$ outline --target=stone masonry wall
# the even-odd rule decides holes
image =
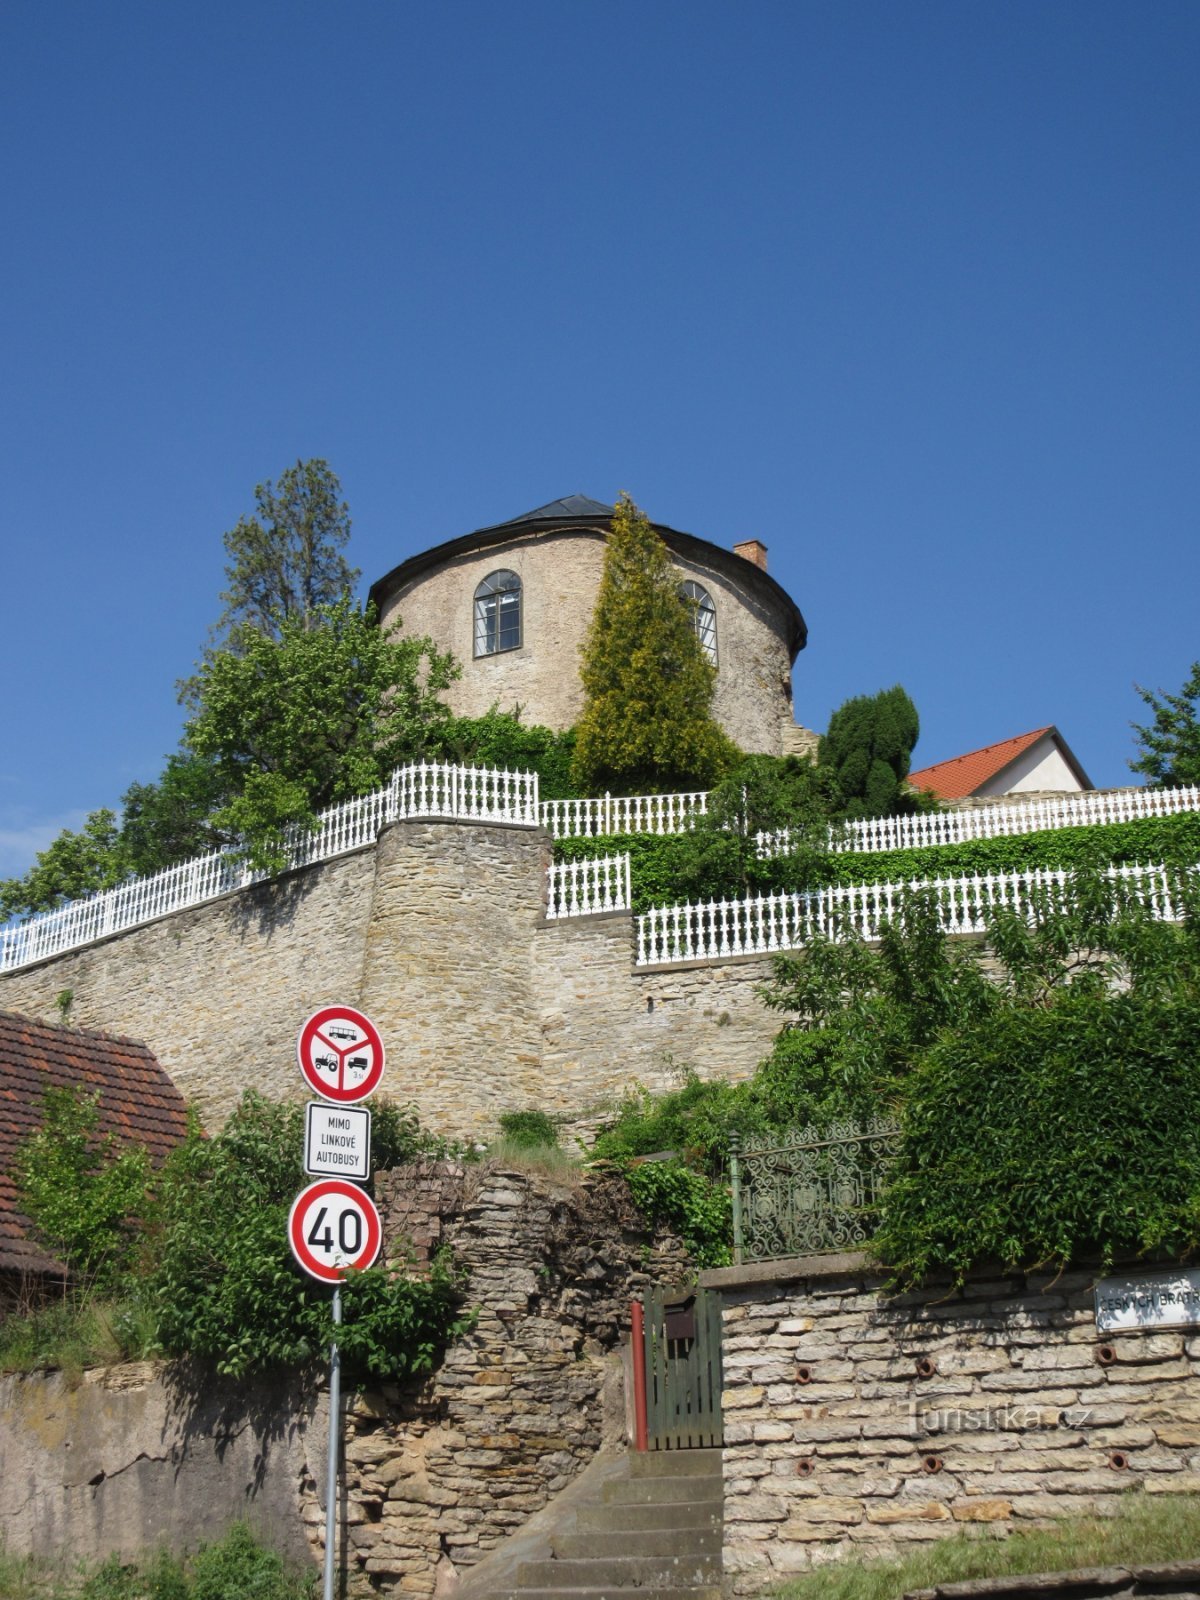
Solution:
[[[0,1007],[56,1021],[56,998],[69,989],[73,1023],[144,1040],[210,1127],[221,1123],[247,1085],[274,1099],[302,1097],[306,1090],[295,1063],[295,1037],[303,1021],[316,1007],[339,1000],[362,1008],[380,1025],[389,1055],[383,1092],[415,1103],[426,1126],[459,1137],[489,1139],[503,1110],[537,1107],[565,1117],[585,1116],[638,1082],[664,1088],[682,1064],[708,1075],[748,1076],[770,1048],[781,1019],[762,1004],[755,989],[771,975],[769,957],[636,970],[631,914],[547,921],[543,917],[550,841],[546,832],[497,825],[403,822],[384,830],[377,845],[0,976]]]
[[[415,1101],[426,1123],[461,1135],[492,1135],[499,1109],[543,1103],[540,1031],[532,985],[532,930],[543,903],[550,845],[543,831],[493,826],[408,823],[385,830],[378,845],[375,893],[367,935],[361,996],[364,1009],[378,1025],[395,1064],[385,1081],[395,1095]]]
[[[1121,1495],[1140,1489],[1152,1494],[1200,1491],[1200,1338],[1172,1331],[1097,1338],[1089,1274],[976,1281],[959,1294],[948,1290],[887,1298],[878,1279],[848,1257],[827,1265],[812,1257],[783,1279],[784,1264],[706,1273],[704,1281],[724,1284],[726,1567],[734,1593],[745,1593],[853,1550],[881,1553],[971,1527],[999,1534],[1051,1518],[1111,1512]]]
[[[720,963],[689,963],[661,969],[634,969],[633,919],[627,912],[545,923],[535,934],[533,972],[541,1030],[542,1083],[537,1103],[554,1112],[589,1111],[638,1082],[656,1091],[672,1087],[681,1067],[692,1067],[705,1077],[747,1078],[770,1050],[782,1020],[758,998],[757,988],[771,977],[770,957],[741,958]]]
[[[145,1041],[184,1095],[196,1101],[207,1126],[220,1124],[249,1085],[272,1098],[299,1097],[304,1088],[295,1057],[298,1028],[312,1011],[333,999],[358,1004],[375,871],[375,850],[369,848],[181,912],[0,977],[0,1007],[51,1021],[60,1020],[55,1001],[63,990],[71,991],[71,1023]]]

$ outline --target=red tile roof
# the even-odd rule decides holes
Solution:
[[[906,781],[912,789],[930,790],[941,799],[958,799],[973,796],[987,782],[1047,734],[1053,734],[1056,730],[1050,725],[910,773]]]
[[[157,1165],[186,1132],[186,1101],[143,1043],[71,1028],[47,1025],[14,1013],[0,1012],[0,1268],[18,1272],[62,1274],[62,1267],[26,1236],[30,1220],[19,1210],[10,1170],[18,1146],[42,1121],[42,1097],[47,1087],[78,1087],[89,1093],[99,1092],[100,1132],[113,1134],[120,1143],[143,1143]]]

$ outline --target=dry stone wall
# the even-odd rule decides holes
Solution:
[[[755,989],[771,975],[767,957],[646,971],[635,969],[631,914],[545,921],[545,878],[552,842],[543,831],[495,825],[405,821],[385,829],[376,845],[137,928],[0,977],[0,1007],[56,1021],[58,996],[69,990],[73,1023],[144,1040],[209,1126],[220,1124],[248,1085],[277,1100],[305,1093],[295,1062],[296,1031],[313,1009],[336,1000],[361,1007],[379,1023],[390,1055],[383,1092],[415,1103],[425,1125],[457,1137],[490,1139],[501,1111],[537,1107],[571,1119],[610,1103],[635,1082],[664,1088],[681,1065],[707,1075],[747,1076],[768,1052],[781,1020],[761,1003]]]
[[[1089,1273],[972,1282],[965,1288],[887,1298],[878,1279],[852,1258],[808,1261],[704,1274],[724,1290],[726,1568],[734,1593],[746,1593],[854,1550],[880,1554],[970,1528],[997,1534],[1052,1518],[1110,1513],[1122,1495],[1139,1490],[1154,1494],[1200,1491],[1200,1338],[1173,1331],[1097,1338]]]

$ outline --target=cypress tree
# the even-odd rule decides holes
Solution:
[[[874,695],[852,697],[834,712],[819,747],[818,765],[832,768],[844,801],[845,815],[851,819],[886,815],[912,807],[910,800],[901,793],[901,784],[909,773],[911,753],[919,734],[919,718],[912,700],[900,685]]]
[[[574,776],[584,792],[656,792],[709,787],[736,762],[739,753],[711,716],[716,671],[699,642],[688,602],[679,593],[679,575],[671,565],[665,545],[630,498],[623,494],[615,507],[596,608],[583,651],[581,675],[587,701],[577,731]]]

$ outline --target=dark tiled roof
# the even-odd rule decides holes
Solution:
[[[62,1268],[27,1237],[28,1219],[18,1208],[10,1170],[18,1146],[42,1121],[42,1097],[47,1087],[78,1087],[89,1093],[99,1092],[100,1132],[113,1134],[119,1142],[144,1144],[156,1165],[186,1133],[185,1100],[145,1045],[134,1041],[42,1023],[15,1013],[0,1012],[0,1270],[61,1273]]]

